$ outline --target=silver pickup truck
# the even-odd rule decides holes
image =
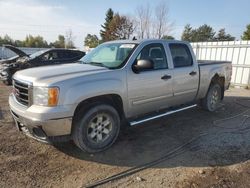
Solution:
[[[224,91],[229,87],[232,71],[231,62],[203,61],[197,62],[195,56],[189,43],[180,41],[155,40],[127,41],[113,41],[101,44],[75,64],[70,64],[47,67],[33,68],[17,72],[13,78],[13,91],[9,97],[9,105],[14,119],[19,130],[36,139],[45,142],[63,141],[72,139],[78,147],[84,151],[92,153],[105,150],[114,143],[122,127],[128,125],[132,126],[164,116],[194,107],[198,104],[208,111],[215,111],[224,96]]]

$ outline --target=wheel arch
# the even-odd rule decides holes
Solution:
[[[216,73],[212,78],[210,83],[209,87],[211,87],[211,85],[215,84],[219,84],[221,88],[221,95],[222,93],[221,98],[222,99],[224,98],[225,84],[225,78],[224,76],[220,76],[220,75]]]
[[[84,108],[86,111],[94,105],[104,103],[113,106],[117,111],[121,119],[124,118],[124,113],[123,102],[121,96],[117,94],[107,94],[105,95],[95,96],[84,100],[79,103],[75,109],[73,116],[73,121],[75,120],[76,114],[79,110],[80,108]]]

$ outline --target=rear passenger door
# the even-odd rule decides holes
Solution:
[[[199,80],[199,72],[197,63],[195,63],[192,55],[189,48],[186,44],[180,43],[170,43],[169,46],[171,54],[174,67],[173,72],[174,76],[173,87],[174,97],[176,104],[182,104],[193,101],[195,98],[198,90]]]

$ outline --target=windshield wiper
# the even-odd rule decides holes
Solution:
[[[96,66],[100,66],[102,67],[109,68],[107,66],[102,63],[98,62],[90,62],[85,64],[88,64]]]

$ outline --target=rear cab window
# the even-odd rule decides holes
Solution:
[[[187,67],[192,66],[193,64],[193,59],[190,51],[188,46],[185,44],[173,43],[172,42],[169,46],[173,62],[174,66],[174,68]]]

